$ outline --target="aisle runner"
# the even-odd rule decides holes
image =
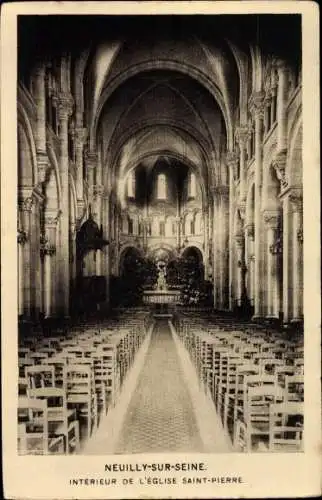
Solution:
[[[191,399],[181,367],[176,347],[173,338],[166,320],[159,320],[156,324],[145,360],[145,362],[127,412],[121,432],[119,441],[115,449],[115,453],[174,452],[200,452],[204,451],[193,409]]]
[[[145,339],[138,352],[133,364],[126,377],[120,397],[115,407],[109,411],[107,415],[102,420],[98,428],[90,439],[85,443],[84,447],[81,451],[81,454],[102,455],[113,453],[117,439],[120,434],[124,419],[141,371],[145,361],[146,354],[149,348],[153,326],[152,324]]]

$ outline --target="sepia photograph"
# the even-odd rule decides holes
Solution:
[[[108,498],[114,498],[123,472],[133,476],[138,486],[177,485],[180,471],[180,485],[228,484],[228,488],[243,482],[240,472],[209,473],[208,458],[256,455],[258,463],[266,456],[304,457],[308,427],[304,405],[309,399],[305,380],[307,320],[304,239],[304,169],[312,168],[303,160],[303,16],[299,13],[227,13],[155,15],[100,12],[80,15],[75,7],[73,13],[25,13],[16,16],[16,117],[15,185],[16,265],[10,293],[16,294],[14,356],[15,362],[14,401],[15,450],[11,450],[19,459],[58,455],[58,460],[101,457],[98,474],[72,473],[68,479],[70,491],[76,494],[87,485],[80,498],[95,498],[95,486],[111,487]],[[139,463],[131,462],[138,456],[145,459]]]

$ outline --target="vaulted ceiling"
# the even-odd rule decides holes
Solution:
[[[38,37],[33,33],[29,39],[29,48],[33,46],[32,36],[36,36],[33,50],[57,58],[68,57],[71,76],[71,86],[74,91],[77,106],[88,132],[89,149],[101,148],[105,181],[112,183],[145,159],[159,155],[171,156],[194,168],[204,185],[210,185],[215,175],[218,179],[222,174],[223,154],[233,148],[235,124],[247,119],[247,103],[252,90],[256,90],[257,76],[268,53],[295,46],[291,31],[285,33],[285,24],[272,16],[264,22],[260,16],[202,16],[152,16],[139,18],[135,16],[104,16],[74,17],[64,16],[54,32],[48,18],[38,25]],[[19,67],[28,66],[28,60],[21,62]]]

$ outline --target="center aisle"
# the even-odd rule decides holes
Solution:
[[[200,452],[204,451],[190,396],[182,370],[175,343],[166,320],[158,319],[152,334],[151,340],[141,373],[126,414],[118,442],[114,452],[123,454],[132,453],[157,452]]]

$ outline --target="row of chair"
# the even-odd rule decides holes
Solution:
[[[45,336],[31,335],[20,339],[18,351],[19,380],[18,387],[18,449],[21,454],[79,453],[82,438],[90,437],[99,424],[102,417],[116,404],[126,376],[143,341],[149,324],[147,314],[133,313],[103,322],[98,326],[79,326],[66,332],[57,331]]]
[[[262,326],[245,323],[235,324],[228,318],[203,318],[194,313],[185,313],[176,318],[176,327],[179,337],[188,351],[197,371],[202,388],[212,399],[224,427],[231,437],[234,447],[238,451],[271,450],[297,451],[302,450],[304,385],[304,367],[303,342],[302,338],[289,339],[286,334]]]

